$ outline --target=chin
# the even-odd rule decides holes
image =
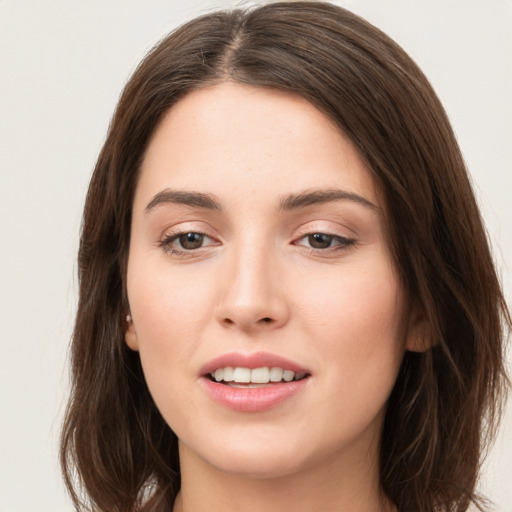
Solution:
[[[208,462],[219,471],[235,475],[242,478],[259,479],[274,479],[289,476],[298,473],[308,465],[303,459],[302,461],[296,452],[291,458],[288,454],[282,453],[260,453],[256,456],[253,454],[245,454],[235,453],[221,459],[215,458]]]
[[[218,471],[238,476],[242,478],[261,479],[279,478],[296,474],[324,460],[323,450],[311,453],[304,447],[309,445],[299,436],[300,441],[295,441],[288,436],[276,435],[271,439],[252,433],[246,433],[250,435],[234,435],[209,438],[202,446],[186,446],[180,440],[180,457],[185,451],[189,455],[193,453],[193,457],[200,460]],[[328,447],[325,452],[329,453]],[[212,444],[212,439],[216,440]]]

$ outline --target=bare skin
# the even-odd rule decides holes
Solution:
[[[128,293],[131,319],[125,337],[129,348],[139,351],[148,386],[162,415],[179,438],[182,488],[174,506],[174,512],[248,512],[315,511],[386,512],[394,509],[380,490],[378,463],[379,444],[386,404],[405,350],[419,348],[418,326],[413,321],[405,334],[402,328],[403,298],[385,236],[383,209],[373,179],[354,148],[327,117],[302,98],[283,92],[225,83],[190,93],[168,112],[150,141],[134,200],[128,271]],[[238,408],[228,401],[244,394],[231,382],[216,382],[208,364],[227,355],[235,357],[279,357],[306,371],[294,374],[302,385],[278,402],[263,406],[255,399],[250,410]],[[211,390],[215,388],[230,397],[219,401]]]

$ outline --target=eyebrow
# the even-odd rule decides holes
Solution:
[[[179,204],[213,210],[221,210],[220,203],[212,195],[204,193],[189,191],[183,191],[168,189],[166,189],[156,194],[146,207],[145,211],[148,212],[159,206],[157,205],[168,203]]]
[[[291,194],[284,197],[280,200],[280,209],[287,211],[303,208],[308,206],[337,201],[351,201],[373,210],[378,210],[377,206],[363,196],[350,192],[339,189],[323,189],[319,190],[309,190],[295,194]],[[165,189],[155,195],[146,207],[145,211],[149,212],[161,204],[172,203],[218,211],[222,210],[220,203],[213,195],[205,193],[190,191],[182,191],[170,189]]]
[[[302,208],[313,205],[321,204],[336,201],[351,201],[373,210],[378,210],[377,206],[363,196],[350,192],[339,189],[325,189],[320,190],[314,190],[306,191],[296,194],[291,194],[283,198],[280,202],[280,209],[287,211]]]

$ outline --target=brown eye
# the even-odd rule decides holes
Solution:
[[[334,236],[323,233],[315,233],[308,236],[308,242],[311,247],[317,249],[325,249],[331,246],[334,239]]]
[[[191,255],[196,251],[197,251],[196,255],[203,253],[202,249],[204,249],[221,244],[216,240],[204,233],[191,231],[187,232],[185,231],[174,234],[170,234],[164,238],[159,242],[159,246],[163,248],[166,253],[176,256],[182,256]]]
[[[190,233],[185,233],[178,236],[177,240],[181,248],[188,250],[192,250],[200,248],[203,244],[205,236],[204,234],[193,232],[188,232]]]
[[[318,254],[324,253],[325,255],[335,252],[347,250],[356,244],[356,240],[337,235],[319,232],[308,234],[297,240],[294,244],[306,247],[314,251]]]

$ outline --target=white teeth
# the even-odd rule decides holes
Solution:
[[[238,367],[234,369],[234,381],[237,383],[247,383],[251,382],[251,370],[247,368],[244,368]]]
[[[284,370],[278,367],[263,367],[252,369],[241,367],[226,367],[217,369],[210,374],[213,379],[218,382],[245,384],[266,384],[270,382],[282,382],[280,381],[290,382],[294,380],[299,380],[305,377],[305,373],[296,373],[290,370]]]
[[[234,379],[234,368],[230,367],[227,367],[223,369],[224,372],[223,376],[223,380],[226,382],[232,382]]]
[[[284,370],[283,373],[283,379],[287,382],[293,381],[295,374],[293,371],[288,370]]]
[[[279,382],[282,380],[283,376],[283,371],[281,368],[277,367],[273,367],[270,371],[270,381],[273,382]]]
[[[269,368],[263,367],[265,368],[257,368],[252,370],[251,373],[251,382],[254,383],[268,383],[269,381]]]

